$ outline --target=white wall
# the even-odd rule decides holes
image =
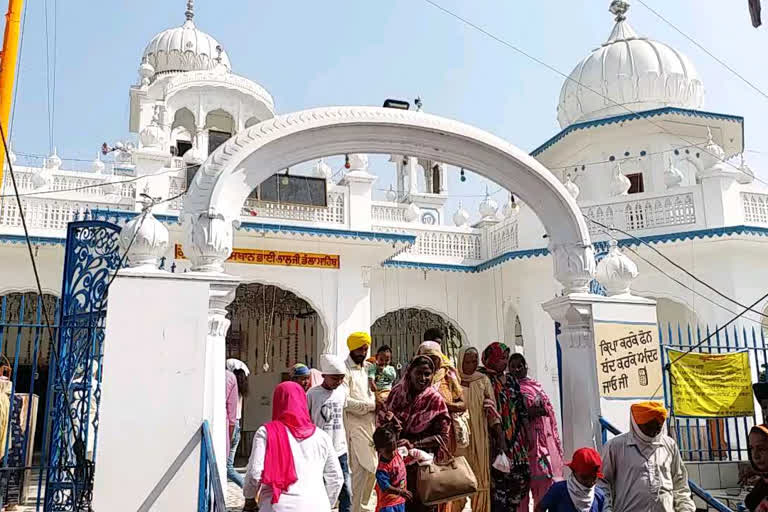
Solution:
[[[158,495],[152,510],[196,510],[200,460],[199,449],[200,430],[204,416],[204,397],[208,299],[208,282],[194,281],[178,277],[165,279],[147,279],[131,277],[117,277],[110,289],[105,337],[103,381],[94,493],[94,510],[135,512],[151,496]],[[179,468],[168,474],[176,462]]]

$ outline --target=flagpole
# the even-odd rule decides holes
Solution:
[[[10,136],[9,125],[11,109],[13,101],[13,94],[19,45],[21,18],[23,7],[23,0],[9,0],[3,42],[3,47],[0,56],[0,119],[4,132]],[[0,144],[0,192],[3,185],[3,172],[5,165],[5,148]]]

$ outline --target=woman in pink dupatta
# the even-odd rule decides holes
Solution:
[[[554,409],[549,398],[538,381],[528,377],[528,365],[523,355],[515,353],[510,356],[509,367],[510,374],[518,381],[528,412],[529,420],[526,426],[528,445],[528,453],[531,476],[530,486],[535,506],[542,499],[554,482],[563,479],[564,462],[562,448],[557,426],[557,421]],[[529,508],[529,501],[530,497],[526,497],[518,510],[527,512]]]

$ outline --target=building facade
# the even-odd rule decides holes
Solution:
[[[315,365],[321,353],[343,353],[348,333],[371,329],[375,345],[392,345],[397,366],[406,365],[426,328],[439,325],[447,332],[449,353],[466,344],[481,348],[498,339],[526,354],[532,374],[559,403],[557,327],[541,305],[562,293],[545,227],[535,212],[540,197],[520,197],[511,189],[508,204],[500,205],[487,196],[476,212],[446,210],[448,173],[460,171],[441,162],[397,154],[388,155],[390,167],[375,168],[365,153],[329,155],[328,162],[341,155],[344,166],[333,170],[325,160],[294,162],[306,170],[298,174],[280,168],[264,183],[245,183],[254,191],[243,203],[230,257],[223,269],[242,280],[229,312],[232,323],[227,336],[227,356],[241,358],[252,368],[252,393],[245,405],[244,432],[254,432],[269,416],[271,391],[296,361]],[[650,244],[727,296],[748,305],[762,294],[768,271],[761,263],[768,232],[768,190],[744,161],[744,118],[703,110],[704,85],[692,62],[673,47],[639,36],[630,25],[620,1],[609,39],[580,62],[563,85],[556,114],[563,130],[530,153],[565,185],[587,219],[598,259],[607,252],[609,239],[616,239],[640,270],[631,292],[658,300],[657,315],[661,325],[723,324],[741,309],[716,305],[711,291],[660,259],[641,240]],[[190,269],[183,226],[185,193],[202,163],[225,142],[276,115],[272,96],[259,84],[236,74],[223,46],[196,26],[191,7],[182,25],[157,34],[141,56],[137,83],[130,88],[130,130],[138,143],[117,145],[84,169],[70,169],[55,152],[41,163],[12,158],[44,291],[54,301],[60,290],[67,222],[80,218],[94,218],[124,224],[137,215],[149,197],[161,199],[151,212],[171,233],[162,267],[180,274]],[[18,209],[7,170],[0,209],[0,294],[16,300],[0,322],[8,325],[21,295],[35,290]],[[397,184],[381,202],[373,199],[377,175],[394,172]],[[17,346],[4,342],[4,353],[24,365],[31,333]],[[653,268],[660,265],[674,280]]]

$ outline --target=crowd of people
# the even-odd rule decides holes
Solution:
[[[365,332],[354,333],[347,338],[348,358],[322,355],[319,371],[300,364],[291,368],[290,379],[274,389],[272,420],[257,430],[244,480],[228,472],[230,479],[242,486],[246,502],[244,511],[329,511],[337,505],[339,512],[457,512],[470,505],[473,512],[529,511],[532,507],[539,512],[691,512],[695,510],[680,453],[674,441],[663,432],[667,411],[656,401],[631,406],[631,431],[608,441],[601,455],[589,446],[575,451],[566,464],[552,404],[540,383],[530,377],[525,358],[497,341],[484,349],[462,348],[455,362],[442,352],[443,335],[439,329],[430,329],[407,367],[400,374],[391,366],[392,350],[383,346],[370,358],[371,337]],[[424,481],[436,467],[456,467],[462,457],[471,470],[472,492],[449,493],[437,502],[424,500]],[[230,417],[231,449],[227,467],[231,469],[239,431],[238,397],[247,392],[237,372],[247,375],[247,370],[228,362],[228,404],[234,404]]]

